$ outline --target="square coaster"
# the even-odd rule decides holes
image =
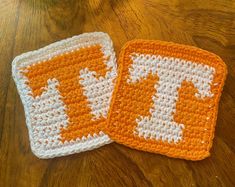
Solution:
[[[119,73],[117,82],[111,104],[111,107],[105,132],[115,141],[135,149],[166,155],[172,157],[181,158],[191,160],[199,160],[209,156],[209,151],[212,145],[218,109],[219,100],[227,72],[225,63],[216,55],[201,49],[195,47],[159,41],[138,40],[134,40],[127,43],[122,49],[119,58]]]
[[[49,158],[61,156],[93,149],[111,142],[110,138],[103,132],[103,128],[106,122],[107,115],[109,108],[115,80],[117,73],[116,61],[111,40],[107,34],[100,32],[86,33],[51,44],[38,50],[26,53],[16,57],[12,64],[12,73],[25,110],[26,120],[29,133],[31,148],[34,154],[40,158]]]

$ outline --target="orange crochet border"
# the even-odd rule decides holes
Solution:
[[[121,50],[119,57],[118,64],[119,65],[118,76],[111,103],[110,110],[108,116],[108,121],[104,132],[109,135],[111,139],[121,144],[123,144],[132,148],[149,152],[158,153],[171,157],[189,160],[202,160],[210,155],[209,151],[212,146],[218,110],[218,105],[221,94],[226,77],[227,71],[225,63],[216,55],[207,51],[191,46],[154,40],[145,40],[138,39],[127,42]],[[125,73],[127,73],[128,60],[130,61],[129,57],[131,49],[133,52],[153,55],[154,54],[169,57],[173,57],[209,65],[215,67],[216,71],[216,75],[213,81],[220,82],[216,89],[212,88],[210,89],[214,89],[215,99],[211,101],[214,105],[212,113],[212,119],[208,125],[207,133],[207,141],[202,150],[200,147],[193,148],[194,144],[184,145],[184,143],[174,144],[165,143],[160,140],[147,140],[133,134],[133,126],[131,126],[127,123],[122,123],[120,122],[124,116],[120,116],[119,112],[122,108],[117,109],[118,105],[120,102],[119,93],[124,91],[121,88],[126,80]],[[192,85],[185,83],[185,88],[193,89]],[[130,115],[126,114],[125,119],[130,117]],[[157,80],[156,78],[152,77],[151,79]]]

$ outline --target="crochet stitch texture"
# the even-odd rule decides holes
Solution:
[[[105,125],[115,81],[117,74],[116,60],[112,45],[112,41],[107,34],[99,32],[87,33],[57,42],[41,49],[23,54],[15,58],[12,64],[12,73],[24,106],[26,117],[26,121],[29,133],[31,148],[35,155],[41,158],[50,158],[90,150],[111,142],[110,138],[102,131]]]
[[[117,82],[111,104],[111,108],[106,125],[105,132],[115,141],[135,149],[162,154],[167,156],[192,160],[200,160],[210,155],[209,151],[212,145],[217,115],[219,100],[227,72],[224,62],[216,55],[195,47],[159,41],[138,40],[134,40],[127,43],[122,49],[119,58],[119,73]]]

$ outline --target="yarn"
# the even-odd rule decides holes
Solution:
[[[24,107],[32,151],[40,158],[49,158],[67,155],[97,148],[113,141],[120,143],[135,149],[162,154],[170,157],[181,158],[189,160],[200,160],[209,156],[213,141],[219,102],[227,72],[226,66],[222,60],[214,54],[195,47],[160,41],[142,40],[134,40],[129,42],[122,48],[118,62],[119,66],[117,82],[116,83],[117,72],[116,61],[111,40],[107,34],[99,32],[83,34],[54,43],[41,49],[23,54],[15,58],[12,64],[12,73]]]
[[[71,154],[93,149],[111,142],[107,134],[103,133],[103,128],[105,125],[115,81],[117,74],[116,62],[111,40],[107,34],[99,32],[93,33],[86,33],[51,44],[41,49],[23,54],[15,58],[12,64],[12,72],[21,98],[23,103],[26,116],[26,121],[29,133],[31,147],[34,154],[40,158],[49,158]]]
[[[106,125],[105,132],[115,141],[135,149],[166,155],[171,157],[180,158],[191,160],[200,160],[209,156],[209,151],[212,145],[218,109],[219,100],[227,72],[224,62],[216,55],[195,47],[159,41],[138,40],[134,40],[127,43],[122,49],[118,60],[119,68],[119,73],[117,82],[111,104],[111,108]]]

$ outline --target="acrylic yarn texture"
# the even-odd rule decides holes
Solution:
[[[115,81],[117,74],[116,60],[112,45],[112,41],[107,34],[98,32],[88,33],[83,34],[51,44],[41,49],[23,54],[15,58],[12,64],[12,73],[18,89],[21,99],[23,103],[26,117],[26,121],[29,133],[31,148],[35,155],[41,158],[49,158],[71,154],[93,149],[111,142],[110,138],[102,131],[105,125]]]
[[[200,160],[210,155],[209,151],[212,145],[218,109],[219,98],[221,94],[227,71],[224,62],[216,55],[201,49],[195,47],[159,41],[138,40],[134,40],[127,43],[122,49],[118,59],[119,73],[117,83],[112,100],[111,107],[105,132],[115,141],[135,149],[166,155],[172,157],[181,158],[191,160]]]
[[[54,43],[35,51],[25,53],[15,58],[12,64],[12,73],[24,107],[32,151],[40,158],[49,158],[67,155],[97,148],[114,141],[135,149],[161,154],[171,157],[193,160],[200,160],[209,156],[213,140],[219,101],[227,72],[226,66],[222,60],[214,54],[198,48],[169,42],[146,40],[134,40],[129,42],[122,48],[118,61],[119,68],[117,73],[117,67],[111,39],[107,34],[100,32],[82,34]]]

